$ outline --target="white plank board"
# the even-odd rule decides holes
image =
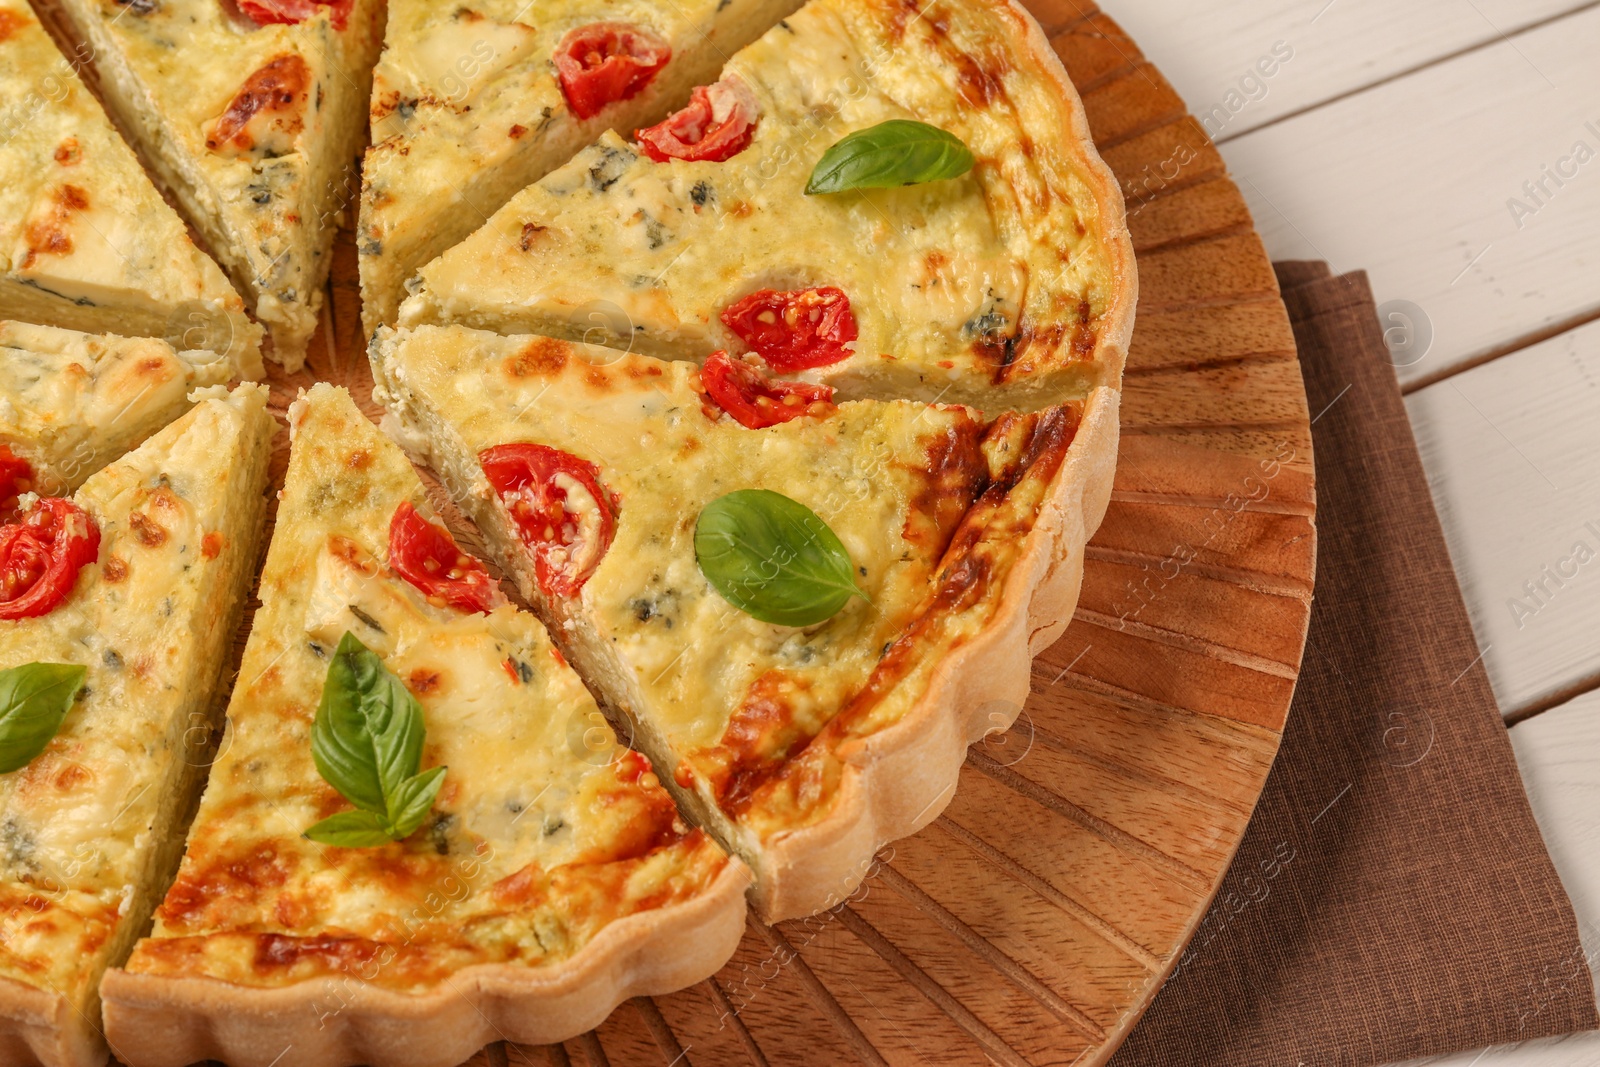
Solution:
[[[1600,848],[1595,847],[1600,838],[1600,693],[1591,693],[1515,726],[1510,734],[1531,804],[1553,860],[1572,901],[1589,967],[1600,971]],[[1600,1063],[1600,1033],[1586,1033],[1557,1039],[1496,1048],[1416,1062],[1438,1067],[1597,1067]],[[1548,982],[1557,989],[1575,961],[1552,961]],[[1507,991],[1508,995],[1526,997],[1528,1011],[1537,1011],[1540,991]]]
[[[1339,271],[1368,268],[1380,303],[1403,299],[1419,305],[1432,327],[1431,351],[1400,371],[1403,382],[1442,371],[1553,325],[1600,311],[1600,65],[1593,50],[1600,37],[1600,7],[1592,7],[1539,28],[1243,136],[1223,149],[1274,258],[1325,258]],[[1558,189],[1547,167],[1571,174]],[[1532,187],[1543,180],[1546,195]]]
[[[1433,496],[1489,675],[1502,710],[1509,714],[1600,673],[1600,473],[1600,322],[1595,322],[1417,391],[1406,402]]]
[[[1393,0],[1312,0],[1265,3],[1254,0],[1212,0],[1202,3],[1181,3],[1170,0],[1105,0],[1101,6],[1133,36],[1147,56],[1160,68],[1217,140],[1229,139],[1287,115],[1521,29],[1583,5],[1586,0],[1431,0],[1427,3],[1397,3]]]
[[[1569,1035],[1559,1038],[1513,1044],[1412,1061],[1394,1067],[1600,1067],[1600,1033],[1590,1032]]]

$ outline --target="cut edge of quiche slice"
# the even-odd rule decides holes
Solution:
[[[1031,659],[1060,636],[1073,612],[1082,578],[1084,545],[1107,507],[1116,459],[1118,391],[1099,387],[1085,402],[983,422],[964,409],[900,401],[833,404],[814,396],[767,425],[696,367],[551,339],[494,335],[456,326],[378,331],[369,353],[392,435],[430,462],[530,602],[537,603],[575,664],[627,721],[682,805],[755,870],[752,904],[769,923],[809,914],[844,901],[869,874],[877,849],[926,825],[949,803],[968,744],[1013,722],[1027,697]],[[852,602],[819,626],[773,626],[742,614],[710,587],[692,543],[699,513],[716,494],[752,488],[777,491],[812,509],[841,539],[873,603]],[[565,517],[554,513],[539,480],[559,486]],[[545,474],[518,474],[518,462]]]
[[[263,1064],[291,1046],[295,1064],[330,1067],[359,1062],[451,1067],[494,1039],[540,1044],[570,1038],[598,1024],[624,998],[673,991],[713,974],[730,957],[744,929],[748,871],[702,831],[687,827],[643,758],[619,742],[536,618],[508,603],[482,564],[463,553],[433,515],[422,481],[398,448],[361,414],[345,390],[321,383],[290,408],[291,455],[252,629],[228,713],[230,726],[189,833],[184,861],[150,932],[103,982],[107,1037],[129,1064],[145,1067],[207,1060]],[[312,838],[313,828],[363,816],[361,777],[333,778],[312,743],[336,705],[381,695],[391,724],[414,713],[411,764],[392,773],[434,778],[434,792],[369,840]],[[356,677],[354,696],[335,675],[353,664]]]
[[[814,0],[730,59],[719,82],[697,91],[689,107],[652,130],[612,132],[512,199],[472,236],[421,268],[397,319],[400,326],[454,323],[508,334],[535,333],[605,344],[662,358],[702,360],[715,350],[760,354],[774,373],[834,387],[845,399],[915,399],[972,405],[992,414],[1082,399],[1094,386],[1118,386],[1132,326],[1138,283],[1120,187],[1097,153],[1080,100],[1035,20],[1012,0]],[[882,172],[896,160],[895,141],[857,167],[888,187],[811,193],[809,179],[847,141],[905,132],[912,121],[959,138],[977,160],[970,173]]]
[[[364,159],[358,243],[364,335],[394,321],[407,281],[418,268],[463,239],[521,189],[563,163],[608,128],[628,129],[652,122],[686,101],[693,86],[714,76],[722,60],[798,7],[800,0],[675,0],[626,6],[497,0],[456,8],[425,0],[397,0],[390,4],[383,51],[374,76],[371,107],[372,145]],[[574,84],[575,104],[556,66],[556,55],[581,47],[587,30],[600,47],[658,50],[632,77],[612,87],[619,99],[595,99]],[[618,40],[618,31],[635,33],[639,40]],[[668,58],[655,67],[663,46]]]
[[[206,350],[176,350],[163,340],[87,333],[0,319],[0,522],[21,490],[54,496],[77,488],[84,480],[189,410],[200,387],[225,384],[241,375],[234,357]]]
[[[214,261],[193,243],[180,217],[167,205],[99,104],[24,0],[0,1],[0,128],[0,317],[95,333],[163,337],[184,348],[211,348],[235,360],[246,378],[260,378],[262,329],[246,315],[242,300]]]
[[[246,298],[271,338],[267,355],[291,373],[303,365],[306,347],[318,324],[338,225],[354,205],[372,69],[381,43],[383,7],[379,0],[265,0],[236,4],[219,0],[163,0],[159,3],[105,4],[97,0],[41,0],[41,12],[78,43],[113,115],[161,186],[170,194]]]
[[[85,482],[70,502],[91,521],[99,541],[58,603],[43,614],[0,621],[0,669],[28,663],[73,663],[86,668],[84,687],[46,748],[23,767],[0,776],[0,807],[8,827],[0,853],[0,1048],[19,1061],[58,1067],[96,1067],[105,1062],[97,987],[103,970],[124,958],[176,868],[186,819],[203,776],[233,640],[256,566],[274,421],[268,412],[265,385],[200,389],[194,409]],[[43,500],[32,507],[72,515],[60,501]]]

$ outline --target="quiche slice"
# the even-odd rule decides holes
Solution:
[[[430,461],[581,672],[625,718],[685,810],[755,869],[753,904],[768,922],[805,915],[844,900],[864,878],[877,848],[926,824],[949,802],[968,743],[1014,720],[1027,694],[1030,659],[1066,627],[1081,579],[1084,542],[1106,508],[1116,450],[1116,393],[1102,388],[1087,401],[984,422],[970,409],[905,401],[832,403],[824,388],[770,381],[755,367],[717,352],[702,367],[548,339],[494,335],[454,326],[378,331],[370,351],[380,398],[392,414],[395,434]],[[737,519],[731,538],[763,547],[739,582],[757,594],[844,593],[835,614],[822,619],[749,608],[699,544],[708,522],[722,525],[753,489],[777,511]],[[832,583],[790,582],[788,563],[834,537]],[[775,545],[768,534],[797,506],[811,514]]]
[[[729,60],[718,82],[696,90],[687,108],[629,141],[613,132],[516,196],[471,237],[421,269],[417,291],[401,307],[400,325],[456,323],[506,333],[533,332],[612,345],[660,357],[701,360],[715,350],[760,354],[773,372],[835,387],[843,398],[916,398],[970,404],[990,411],[1039,409],[1118,382],[1131,326],[1137,279],[1118,186],[1095,152],[1080,102],[1035,21],[1010,0],[814,0]]]
[[[718,970],[743,932],[747,871],[703,833],[685,826],[644,759],[619,742],[536,618],[507,604],[481,564],[463,554],[433,517],[418,474],[339,389],[320,383],[291,408],[292,451],[251,634],[229,710],[229,728],[189,835],[184,863],[147,936],[103,984],[108,1039],[132,1067],[178,1067],[200,1060],[324,1067],[361,1063],[454,1066],[491,1039],[544,1043],[571,1037],[597,1024],[624,998],[681,988]],[[410,769],[436,787],[388,837],[355,846],[308,838],[314,826],[364,817],[345,797],[359,792],[323,778],[317,722],[343,700],[336,680],[348,653],[368,663],[367,708],[421,706]]]
[[[192,243],[180,218],[167,206],[101,108],[42,27],[25,0],[0,0],[0,319],[15,319],[90,332],[165,337],[186,348],[210,348],[235,360],[248,377],[259,377],[261,329],[246,317],[243,303],[215,263]]]
[[[656,120],[687,101],[692,86],[713,78],[724,59],[799,6],[800,0],[610,0],[487,0],[467,6],[420,0],[391,0],[384,48],[374,77],[371,110],[372,142],[364,166],[358,245],[365,330],[393,323],[405,283],[419,267],[469,235],[506,201],[613,127],[627,129]]]
[[[123,960],[175,869],[182,842],[181,823],[191,809],[217,721],[214,706],[255,566],[273,431],[264,385],[240,385],[231,394],[221,387],[206,389],[192,410],[115,463],[89,478],[72,498],[29,498],[20,519],[0,527],[0,699],[7,711],[0,737],[0,1025],[0,1061],[51,1067],[97,1067],[105,1062],[98,987],[104,969]],[[18,754],[17,687],[28,688],[44,664],[67,665],[58,728],[36,755]]]
[[[208,350],[178,351],[162,340],[88,334],[0,319],[0,520],[23,492],[32,491],[48,495],[70,492],[95,472],[177,418],[195,402],[194,388],[224,384],[239,375],[234,359]]]
[[[341,219],[356,197],[356,161],[366,134],[361,116],[382,34],[383,4],[378,0],[42,0],[40,7],[82,42],[114,117],[131,136],[147,163],[248,298],[273,341],[269,355],[291,372],[302,366],[307,342],[316,328],[331,260],[331,245]]]

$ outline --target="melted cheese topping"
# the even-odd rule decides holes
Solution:
[[[127,967],[141,973],[211,976],[249,985],[280,985],[317,975],[341,974],[400,990],[423,991],[469,963],[516,962],[532,966],[568,958],[616,918],[697,896],[727,864],[727,856],[700,832],[689,832],[641,759],[618,743],[588,692],[560,657],[536,619],[506,604],[486,616],[435,606],[388,569],[388,522],[403,500],[429,512],[422,484],[402,454],[359,414],[344,391],[320,384],[292,410],[293,451],[257,613],[229,713],[230,730],[193,826],[180,876]],[[423,767],[449,767],[429,821],[406,841],[371,849],[326,848],[301,836],[307,826],[350,805],[316,772],[308,740],[332,650],[348,630],[374,650],[422,703],[427,721]]]
[[[561,625],[575,664],[638,721],[656,759],[709,810],[720,810],[758,836],[807,824],[827,812],[839,766],[835,745],[893,725],[915,702],[942,655],[982,630],[1070,439],[1075,418],[1063,416],[1046,465],[1029,458],[1044,447],[1043,416],[1011,416],[987,430],[968,410],[905,402],[846,402],[834,414],[752,431],[704,409],[694,367],[551,340],[501,337],[454,327],[380,332],[372,348],[380,398],[417,439],[433,442],[433,463],[482,527],[529,599],[540,598],[527,554],[474,458],[486,447],[527,440],[553,446],[599,465],[601,481],[621,500],[614,543],[576,599],[540,603]],[[723,601],[699,570],[692,541],[700,509],[726,492],[748,488],[774,489],[812,508],[840,536],[871,603],[854,599],[833,618],[805,629],[764,624]],[[784,768],[803,760],[798,778]]]
[[[195,247],[179,217],[167,206],[93,98],[22,0],[0,2],[0,318],[17,318],[88,331],[175,337],[201,322],[209,345],[259,371],[260,330],[243,315],[243,304],[215,264]]]
[[[394,321],[405,280],[423,263],[464,238],[519,190],[551,171],[608,128],[632,129],[656,120],[685,101],[692,86],[712,77],[726,54],[748,43],[799,4],[796,0],[619,0],[581,5],[565,0],[484,0],[464,7],[425,0],[395,0],[390,4],[385,47],[374,78],[371,114],[373,147],[365,161],[359,244],[365,332]],[[588,120],[579,120],[568,108],[550,60],[563,36],[574,28],[596,21],[623,21],[647,28],[670,43],[673,57],[642,92]]]
[[[1114,307],[1118,281],[1094,188],[1101,166],[1091,146],[1061,145],[1071,114],[1047,72],[996,43],[1013,40],[984,4],[939,5],[911,19],[907,5],[886,0],[815,0],[726,64],[754,93],[761,111],[750,146],[727,162],[653,162],[613,132],[510,202],[470,239],[420,270],[421,287],[402,309],[400,324],[457,323],[509,333],[534,331],[613,344],[667,358],[701,359],[716,349],[745,350],[719,313],[755,290],[837,286],[847,293],[860,331],[850,360],[805,374],[853,397],[905,397],[1030,410],[1085,395],[1107,372],[1094,359],[1099,319]],[[847,134],[893,119],[919,119],[961,136],[980,161],[966,177],[902,188],[807,196],[803,189],[823,152]]]
[[[369,73],[376,57],[382,14],[377,0],[356,0],[344,31],[334,31],[325,8],[302,23],[259,25],[218,0],[177,0],[129,4],[108,0],[62,0],[61,6],[91,48],[112,109],[139,140],[162,182],[173,192],[237,282],[251,294],[256,315],[272,331],[275,357],[292,371],[302,363],[304,346],[316,326],[333,238],[342,214],[356,197],[351,165],[362,136],[361,110],[369,92]],[[276,60],[303,64],[304,84],[294,82],[293,102],[270,123],[257,121],[253,148],[241,151],[236,144],[208,145],[208,137],[251,79]]]
[[[254,563],[272,421],[266,410],[266,388],[242,385],[231,395],[214,396],[115,464],[89,479],[74,499],[97,520],[102,536],[98,562],[85,566],[66,602],[42,618],[0,622],[0,668],[36,661],[79,663],[88,669],[85,691],[43,753],[23,768],[0,777],[0,975],[65,994],[82,1012],[110,958],[120,952],[147,916],[164,846],[184,803],[179,786],[202,751],[213,721],[209,703]]]
[[[34,465],[42,495],[61,495],[189,409],[191,389],[225,383],[238,374],[233,359],[208,351],[175,351],[163,341],[91,335],[0,320],[0,441]]]

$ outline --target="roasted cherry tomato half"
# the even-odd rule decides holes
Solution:
[[[33,489],[36,475],[30,463],[17,455],[6,445],[0,445],[0,522],[10,521],[15,515],[20,495]]]
[[[832,411],[833,388],[801,382],[775,381],[751,364],[731,358],[725,351],[717,351],[707,359],[701,369],[701,382],[709,398],[742,425],[754,429],[768,427],[807,415],[824,415]]]
[[[239,9],[248,17],[259,25],[299,23],[315,16],[319,11],[327,10],[334,30],[345,30],[354,0],[239,0]]]
[[[656,126],[638,130],[636,136],[645,153],[656,162],[671,160],[724,162],[750,145],[759,112],[759,104],[754,94],[740,77],[731,74],[713,85],[694,88],[688,105]]]
[[[723,311],[721,321],[775,370],[784,373],[834,364],[853,354],[844,346],[858,337],[858,328],[846,294],[833,286],[785,292],[761,289]]]
[[[92,517],[72,502],[61,498],[47,498],[36,501],[17,521],[0,527],[0,619],[12,620],[46,615],[62,603],[71,591],[82,567],[97,560],[101,533]]]
[[[530,443],[498,445],[478,455],[488,480],[513,518],[519,535],[534,557],[536,579],[542,592],[549,598],[576,596],[607,551],[614,537],[616,502],[600,483],[597,466],[556,448]]]
[[[562,90],[573,113],[581,119],[591,118],[612,103],[628,99],[642,91],[671,57],[671,48],[666,40],[644,28],[621,22],[598,22],[572,29],[559,42],[553,58]]]
[[[448,531],[424,518],[409,502],[403,502],[393,515],[389,533],[389,565],[395,572],[430,598],[439,600],[462,611],[488,613],[504,600],[487,571],[479,561],[460,551]]]

